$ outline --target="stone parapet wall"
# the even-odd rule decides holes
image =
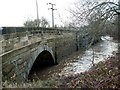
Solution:
[[[65,30],[63,31],[62,29],[52,28],[40,28],[30,27],[32,28],[28,27],[30,28],[24,27],[3,27],[2,34],[0,36],[1,37],[0,40],[0,48],[1,46],[0,50],[0,54],[5,53],[3,52],[7,52],[14,49],[19,48],[26,45],[37,42],[38,41],[48,38],[52,38],[58,36],[63,35],[63,34],[71,32],[72,31]]]

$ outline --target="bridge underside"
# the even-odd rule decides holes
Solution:
[[[38,72],[43,69],[55,64],[54,60],[50,52],[46,50],[45,50],[41,52],[36,59],[31,69],[28,77],[32,75],[30,74],[36,73],[34,72]]]
[[[45,64],[54,64],[54,60],[50,52],[46,50],[45,50],[41,52],[36,59],[35,62],[36,66],[38,63]]]

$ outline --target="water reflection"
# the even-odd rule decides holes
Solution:
[[[80,57],[76,60],[74,61],[76,62],[69,63],[70,65],[62,69],[61,74],[67,75],[79,73],[86,71],[90,69],[92,65],[93,55],[93,51],[94,49],[94,63],[97,64],[98,62],[106,60],[108,57],[113,56],[113,52],[117,52],[118,48],[117,45],[118,47],[117,43],[114,42],[112,37],[106,36],[102,37],[101,36],[102,42],[99,43],[93,47],[93,50],[92,49],[92,48],[89,49],[85,51],[85,52],[81,58],[81,56],[77,56]]]

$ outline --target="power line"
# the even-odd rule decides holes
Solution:
[[[52,27],[54,27],[54,10],[58,10],[53,8],[55,4],[56,5],[57,4],[47,3],[47,5],[49,4],[53,7],[49,8],[48,7],[48,11],[50,8],[52,11]]]

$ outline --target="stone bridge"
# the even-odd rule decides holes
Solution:
[[[61,60],[69,55],[74,52],[80,49],[81,46],[85,46],[85,44],[89,43],[90,36],[84,37],[84,45],[82,45],[83,41],[82,34],[80,34],[80,32],[73,30],[66,30],[54,28],[40,28],[42,27],[37,28],[33,27],[29,28],[23,27],[2,27],[2,29],[0,32],[1,33],[0,38],[0,47],[1,45],[0,52],[0,57],[2,57],[2,76],[3,81],[7,80],[12,81],[26,81],[28,78],[28,76],[32,67],[35,63],[40,65],[41,64],[45,63],[52,64],[58,64]]]

